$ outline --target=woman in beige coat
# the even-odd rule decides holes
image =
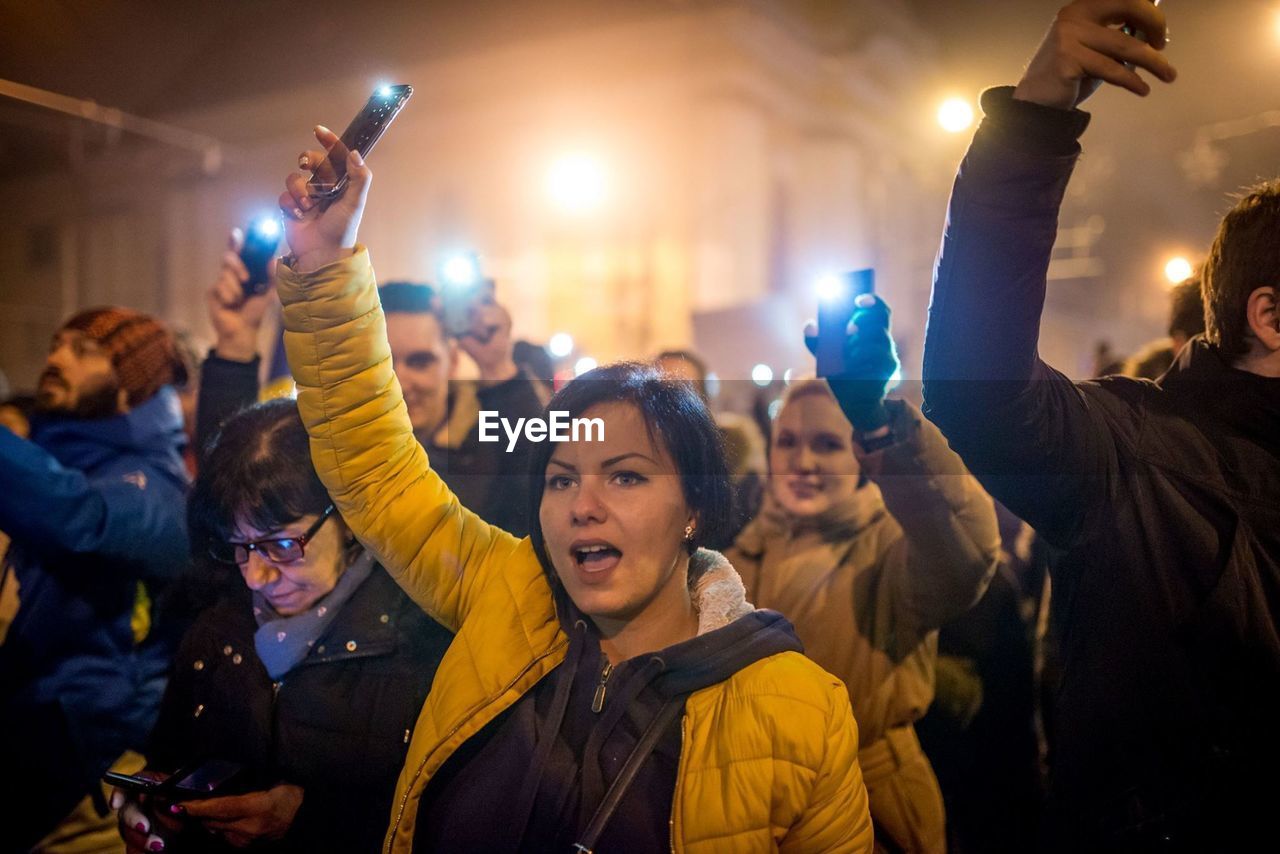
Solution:
[[[936,778],[916,739],[913,724],[932,702],[938,626],[968,609],[982,594],[997,563],[999,542],[993,503],[931,424],[907,402],[881,400],[885,383],[835,381],[839,402],[825,380],[812,380],[792,387],[776,420],[770,446],[770,479],[761,511],[726,553],[743,578],[750,602],[783,612],[795,625],[808,655],[847,684],[861,737],[860,755],[879,851],[938,852],[945,850],[944,810]],[[888,337],[888,311],[877,301],[871,321],[860,311],[860,342],[854,340],[846,361],[852,371],[866,373],[867,355],[856,350],[888,346],[889,361],[896,363]]]

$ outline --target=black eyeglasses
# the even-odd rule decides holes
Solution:
[[[331,504],[323,512],[315,523],[302,536],[270,539],[246,543],[216,542],[211,545],[209,552],[215,560],[229,564],[242,565],[247,564],[251,551],[258,551],[271,563],[285,563],[301,560],[304,556],[304,548],[334,511],[335,507]]]

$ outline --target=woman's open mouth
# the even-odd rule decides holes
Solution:
[[[603,580],[603,575],[618,565],[623,553],[610,543],[600,540],[582,540],[572,543],[569,550],[575,566],[583,580],[599,582]]]

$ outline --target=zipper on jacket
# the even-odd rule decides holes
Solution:
[[[277,736],[278,724],[278,696],[284,680],[280,680],[272,682],[272,696],[270,710],[270,722],[268,752],[268,765],[269,773],[274,774],[276,770],[278,740]]]
[[[673,794],[672,811],[669,821],[669,833],[670,849],[673,854],[677,852],[675,834],[675,819],[677,802],[680,796],[681,782],[686,770],[686,743],[687,711],[681,714],[681,747],[677,765],[677,776],[675,790]]]
[[[606,663],[602,671],[598,685],[596,687],[591,706],[592,712],[599,713],[602,711],[606,693],[607,682],[613,671],[614,667],[611,663]]]

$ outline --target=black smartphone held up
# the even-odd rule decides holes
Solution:
[[[331,201],[341,195],[347,183],[346,164],[349,152],[354,150],[367,157],[414,91],[410,85],[388,85],[377,88],[364,107],[351,122],[341,136],[339,142],[328,151],[327,165],[323,164],[313,171],[308,184],[309,194],[323,203]]]
[[[275,255],[281,235],[281,226],[278,218],[264,216],[252,221],[244,233],[244,240],[240,253],[240,257],[249,274],[249,279],[242,283],[243,290],[246,297],[259,295],[265,292],[269,281],[269,262]]]
[[[875,295],[874,270],[866,269],[847,273],[835,278],[830,287],[826,288],[819,302],[817,321],[818,335],[816,354],[818,376],[823,378],[838,376],[843,370],[845,342],[848,336],[848,326],[855,311],[857,297],[865,295]]]
[[[104,774],[102,779],[113,786],[133,793],[144,794],[171,802],[218,797],[244,792],[248,777],[246,769],[237,763],[224,760],[211,760],[194,767],[184,768],[161,780],[143,775],[132,775],[109,771]]]

